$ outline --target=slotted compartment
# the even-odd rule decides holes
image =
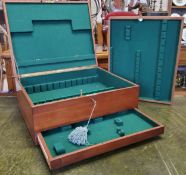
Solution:
[[[117,77],[109,75],[107,72],[101,69],[97,68],[94,69],[77,71],[75,71],[62,73],[50,75],[41,76],[28,78],[23,78],[22,77],[21,82],[33,103],[36,105],[37,104],[42,104],[48,102],[70,98],[86,95],[117,89],[122,88],[132,87],[134,85],[131,83],[123,80]]]
[[[120,76],[128,79],[133,82],[140,85],[140,98],[144,100],[165,103],[171,103],[174,86],[176,65],[177,65],[177,59],[179,55],[179,50],[181,35],[182,18],[164,17],[143,17],[143,19],[140,23],[138,17],[113,17],[110,22],[110,71]]]

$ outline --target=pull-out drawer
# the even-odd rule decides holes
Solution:
[[[164,130],[164,126],[136,109],[121,112],[97,118],[92,120],[89,126],[88,139],[89,145],[85,146],[77,146],[73,144],[68,141],[68,135],[75,127],[79,126],[83,126],[87,123],[85,121],[66,126],[64,126],[54,129],[38,133],[38,141],[46,159],[50,169],[55,169],[66,166],[73,163],[104,153],[138,142],[147,139],[163,134]]]

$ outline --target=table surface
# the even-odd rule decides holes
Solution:
[[[164,124],[165,126],[165,134],[160,137],[155,138],[139,143],[135,144],[107,154],[96,157],[90,159],[53,172],[50,172],[42,152],[39,147],[35,146],[31,138],[19,111],[16,98],[12,97],[0,97],[0,170],[0,174],[4,175],[9,174],[18,175],[22,174],[27,175],[72,175],[106,175],[150,175],[186,175],[186,139],[185,135],[186,131],[186,97],[175,97],[173,106],[156,104],[144,102],[139,105],[140,110],[145,113]]]

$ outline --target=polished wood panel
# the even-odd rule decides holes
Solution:
[[[45,104],[46,105],[39,105],[34,107],[33,110],[34,130],[37,132],[51,128],[57,127],[62,125],[66,125],[78,122],[85,120],[89,120],[88,119],[93,106],[92,101],[90,98],[93,98],[97,103],[95,111],[93,115],[93,118],[121,111],[127,109],[132,109],[138,106],[138,99],[139,87],[137,86],[135,87],[127,88],[119,90],[116,90],[109,92],[94,94],[89,96],[85,96],[57,102]]]
[[[176,88],[175,91],[175,96],[181,96],[186,97],[186,89],[180,88]]]
[[[41,133],[38,133],[37,136],[38,142],[44,155],[45,159],[46,159],[48,164],[51,170],[51,164],[54,166],[58,167],[60,165],[53,165],[52,161],[52,157],[48,148],[45,142],[43,137],[42,137]]]
[[[108,70],[108,51],[101,51],[103,52],[98,52],[96,53],[97,57],[98,66],[106,70]]]
[[[15,79],[13,74],[12,65],[12,61],[10,57],[7,57],[3,56],[3,58],[5,61],[6,73],[8,86],[8,90],[14,92],[16,91],[15,83]]]
[[[186,66],[186,47],[182,47],[180,51],[179,64],[179,66]]]
[[[173,5],[172,7],[171,5],[171,8],[176,9],[186,9],[186,6],[177,6]]]
[[[6,95],[16,95],[15,79],[13,71],[12,64],[13,64],[12,61],[9,50],[4,50],[6,51],[3,51],[1,55],[1,59],[3,59],[5,63],[6,74],[8,87]]]
[[[96,26],[97,34],[97,43],[100,47],[101,46],[103,45],[103,41],[102,28],[102,23],[97,23],[97,28]]]
[[[15,83],[17,87],[16,86],[17,90],[17,97],[20,110],[22,114],[22,116],[32,137],[34,142],[36,143],[34,144],[37,144],[37,140],[34,129],[33,111],[33,104],[29,97],[28,96],[26,92],[19,81],[15,79],[16,82]]]
[[[36,145],[37,143],[37,139],[35,133],[34,126],[33,113],[32,108],[32,104],[25,93],[27,93],[23,90],[19,90],[17,93],[18,102],[19,104],[20,110],[22,114],[22,116],[32,137],[34,142],[35,142]]]

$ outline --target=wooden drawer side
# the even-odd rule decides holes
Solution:
[[[34,126],[33,116],[32,107],[31,103],[30,103],[24,90],[20,90],[17,92],[17,96],[20,110],[22,114],[22,116],[24,120],[31,135],[35,143],[37,143],[37,139],[35,135]]]

